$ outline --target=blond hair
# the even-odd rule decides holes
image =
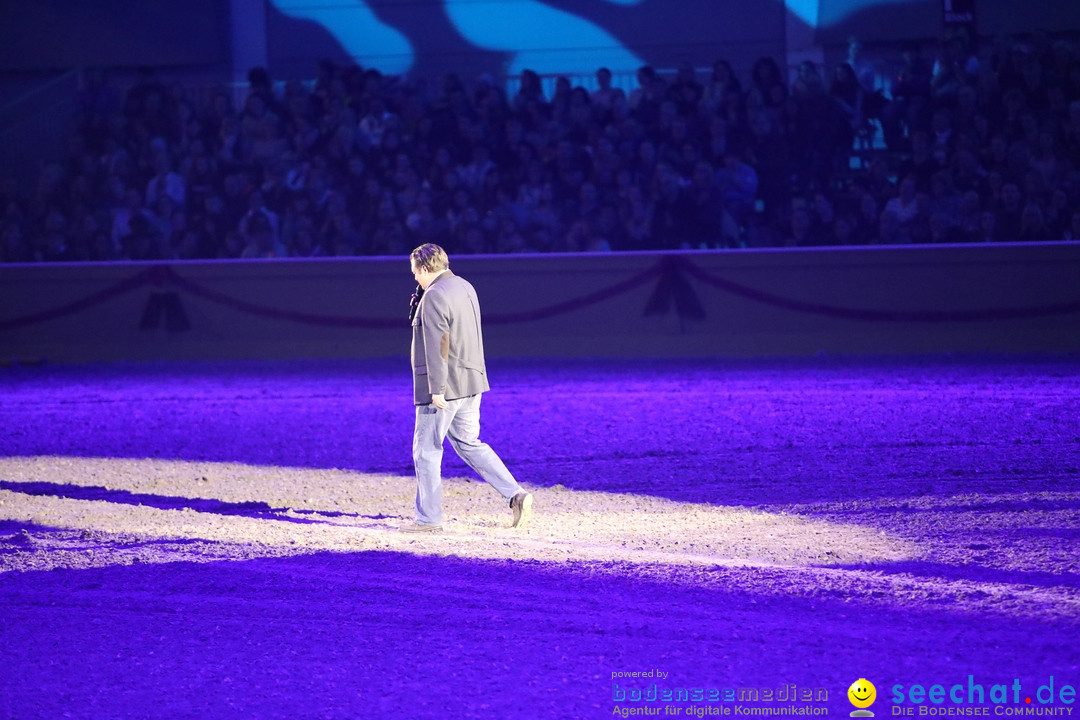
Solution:
[[[438,272],[449,268],[449,260],[447,254],[439,245],[428,243],[418,247],[412,251],[410,258],[418,269],[429,272]]]

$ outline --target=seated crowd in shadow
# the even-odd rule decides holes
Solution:
[[[560,76],[546,93],[541,77],[527,70],[512,95],[486,75],[467,82],[451,73],[434,83],[322,62],[313,81],[275,83],[264,69],[254,69],[241,108],[227,89],[163,83],[147,72],[124,93],[99,73],[88,73],[79,101],[80,117],[63,162],[45,165],[35,186],[24,193],[11,182],[0,191],[0,262],[403,255],[423,242],[438,242],[452,254],[740,247],[779,247],[1074,239],[1080,236],[1080,43],[1041,35],[1003,40],[979,51],[961,34],[941,41],[933,58],[913,46],[897,50],[887,78],[853,49],[827,73],[811,62],[800,64],[790,81],[775,59],[761,58],[742,80],[722,58],[706,73],[685,64],[667,74],[642,66],[630,92],[612,86],[611,72],[601,67],[591,91]]]

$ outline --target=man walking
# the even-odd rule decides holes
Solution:
[[[508,501],[513,512],[513,527],[524,527],[531,515],[532,495],[523,490],[498,456],[488,445],[479,441],[481,394],[490,389],[486,374],[479,305],[473,285],[449,271],[449,260],[444,250],[436,244],[423,244],[411,253],[410,262],[414,277],[419,286],[411,308],[412,334],[411,358],[416,412],[413,445],[413,456],[417,485],[415,522],[401,528],[403,532],[420,533],[442,532],[441,466],[444,440],[448,436],[456,453]]]

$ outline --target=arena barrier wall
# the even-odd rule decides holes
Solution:
[[[487,351],[491,357],[741,357],[992,352],[1070,352],[1080,349],[1080,243],[1011,243],[973,246],[882,247],[451,257],[452,269],[476,285],[483,308]],[[124,361],[383,357],[407,355],[410,336],[407,314],[413,284],[406,257],[186,262],[0,265],[0,361],[72,363]]]

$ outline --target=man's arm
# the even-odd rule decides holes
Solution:
[[[427,294],[422,305],[422,324],[424,336],[425,357],[429,390],[433,397],[433,403],[439,408],[445,407],[444,399],[448,374],[448,363],[451,321],[448,300],[443,292],[433,292]]]

